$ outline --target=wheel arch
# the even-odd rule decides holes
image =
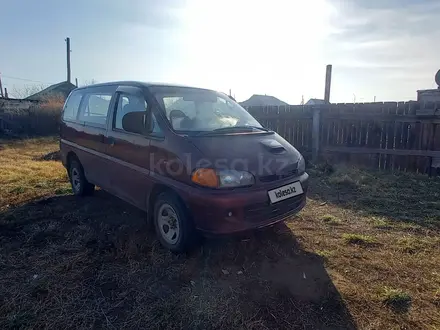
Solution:
[[[147,203],[146,207],[147,211],[147,221],[149,226],[153,224],[153,219],[155,202],[157,197],[161,194],[165,192],[168,192],[174,195],[181,201],[185,208],[185,211],[189,212],[187,205],[180,195],[173,189],[170,187],[164,184],[159,183],[155,183],[153,187],[147,198]]]

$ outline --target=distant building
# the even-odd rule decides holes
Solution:
[[[435,81],[438,86],[439,87],[435,89],[431,89],[419,90],[417,92],[417,101],[422,102],[440,102],[440,70],[436,73],[435,77]]]
[[[307,105],[321,105],[325,104],[325,101],[322,99],[318,99],[312,98],[304,104]]]
[[[31,107],[36,104],[38,104],[38,101],[9,98],[0,97],[0,113],[11,112],[18,111],[27,110]]]
[[[277,98],[273,96],[267,95],[263,95],[253,94],[248,100],[241,102],[240,101],[240,105],[244,107],[259,106],[285,106],[289,105],[286,102],[282,101]]]
[[[418,90],[417,93],[417,101],[422,102],[440,102],[440,88],[436,88],[438,89],[434,89]]]
[[[49,97],[54,96],[60,96],[65,99],[66,99],[70,92],[76,88],[76,86],[68,81],[64,81],[57,84],[52,85],[39,92],[29,96],[24,99],[29,100],[41,101]]]

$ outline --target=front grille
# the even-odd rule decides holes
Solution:
[[[295,212],[302,202],[305,197],[303,193],[301,195],[290,198],[279,202],[274,204],[270,204],[270,202],[252,204],[244,208],[244,220],[252,222],[258,222],[268,220],[284,215]]]
[[[277,174],[262,176],[259,177],[260,182],[271,182],[279,180],[288,178],[294,176],[298,173],[297,169],[290,169],[292,170],[285,171],[280,174]]]

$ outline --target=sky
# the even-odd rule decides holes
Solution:
[[[119,80],[133,80],[174,83],[209,88],[228,93],[230,88],[238,101],[242,101],[254,94],[268,94],[292,104],[299,104],[302,98],[323,98],[326,64],[333,64],[331,102],[402,101],[416,99],[416,90],[436,87],[434,76],[440,66],[440,0],[196,0],[77,0],[73,1],[53,0],[0,0],[0,72],[3,84],[12,93],[27,86],[55,83],[66,80],[66,36],[71,38],[72,77],[78,79],[80,85],[92,81],[103,82]]]

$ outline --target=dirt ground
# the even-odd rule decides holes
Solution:
[[[239,236],[205,240],[199,248],[187,255],[174,255],[163,249],[146,227],[143,213],[99,189],[94,196],[80,199],[72,196],[64,169],[56,158],[57,142],[53,139],[0,142],[0,329],[60,328],[161,329],[432,329],[440,328],[440,180],[417,175],[365,171],[348,167],[335,169],[329,165],[310,168],[311,184],[307,207],[297,216],[278,226]]]

